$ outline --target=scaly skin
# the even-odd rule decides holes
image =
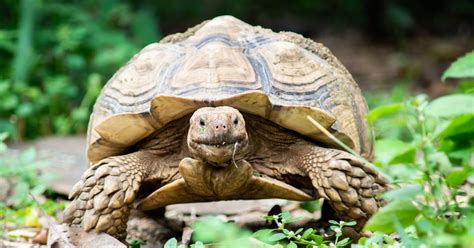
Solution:
[[[367,221],[378,209],[384,202],[377,196],[389,188],[388,182],[368,164],[360,159],[346,152],[338,150],[318,147],[313,145],[306,148],[305,154],[301,158],[301,166],[311,179],[312,184],[320,196],[329,202],[335,213],[340,219],[348,221],[353,220],[357,221],[356,230],[360,231]]]
[[[98,232],[105,232],[117,238],[123,242],[126,237],[126,232],[127,222],[131,207],[137,195],[142,181],[152,170],[148,156],[143,152],[137,152],[127,155],[107,158],[90,167],[83,175],[80,181],[76,183],[70,193],[69,198],[74,198],[72,202],[64,212],[64,222],[72,225],[81,226],[87,231],[93,229]]]

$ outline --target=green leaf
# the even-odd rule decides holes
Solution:
[[[354,226],[358,223],[355,221],[352,221],[348,222],[344,222],[344,226]]]
[[[286,238],[286,235],[282,233],[278,233],[274,234],[267,239],[271,242],[275,242]]]
[[[305,230],[302,236],[303,239],[307,239],[312,233],[313,235],[314,229],[312,228],[308,228],[310,229]]]
[[[438,117],[445,118],[449,117],[453,117],[465,114],[474,114],[474,95],[462,94],[452,94],[454,95],[449,95],[438,98],[430,102],[426,108],[426,113]]]
[[[408,226],[414,223],[420,211],[416,208],[410,200],[396,200],[381,208],[367,223],[364,228],[366,230],[375,231],[379,231],[385,233],[393,233],[396,229],[395,224],[397,220],[404,227]]]
[[[453,168],[451,172],[446,176],[446,183],[451,187],[457,187],[463,184],[467,178],[469,174],[468,171],[463,168]]]
[[[129,247],[132,248],[140,248],[141,246],[141,242],[138,240],[133,240],[133,241],[129,243]]]
[[[447,78],[463,78],[474,77],[474,51],[473,51],[469,53],[468,53],[462,57],[458,58],[455,62],[453,62],[450,66],[444,73],[442,76],[442,80],[445,80]]]
[[[369,112],[368,116],[367,117],[369,123],[372,123],[384,116],[391,115],[397,113],[398,113],[406,107],[403,103],[394,103],[392,104],[384,105],[376,108]]]
[[[333,225],[339,226],[339,222],[338,222],[334,220],[329,220],[328,222]]]
[[[257,238],[262,237],[266,237],[270,235],[273,231],[275,229],[263,229],[259,230],[253,233],[252,236]]]
[[[337,247],[344,247],[349,244],[350,240],[350,239],[351,238],[347,237],[343,239],[337,243]]]
[[[321,209],[321,202],[318,200],[315,200],[311,201],[301,202],[299,205],[299,207],[312,213]]]
[[[290,242],[287,246],[287,248],[297,248],[297,246],[294,242]]]
[[[175,238],[171,238],[173,239],[170,239],[165,243],[164,248],[177,248],[178,244],[177,243],[177,239]]]
[[[315,234],[311,234],[310,236],[311,240],[315,241],[318,245],[322,244],[324,240],[322,236],[320,235]]]
[[[469,147],[469,148],[457,150],[452,152],[449,152],[449,157],[457,159],[459,159],[467,161],[469,160],[472,154],[474,154],[474,147]]]
[[[448,121],[447,125],[442,126],[437,132],[436,131],[436,136],[439,138],[444,138],[457,135],[466,134],[466,135],[474,133],[474,125],[471,124],[474,122],[474,114],[469,114],[465,115],[457,116],[452,119]]]
[[[404,199],[408,200],[416,198],[415,197],[423,192],[423,189],[421,185],[417,184],[418,185],[407,186],[397,189],[389,191],[384,194],[384,198],[388,200],[400,200]]]
[[[434,152],[428,155],[428,160],[433,163],[437,164],[438,171],[442,174],[444,174],[451,170],[452,166],[450,161],[446,153],[442,152]]]
[[[286,223],[292,223],[300,220],[303,218],[300,216],[296,216],[298,217],[291,218],[287,220],[286,219]]]
[[[191,247],[194,248],[204,248],[205,247],[203,243],[199,241],[198,241]]]
[[[290,219],[291,215],[288,211],[283,212],[281,214],[281,218],[286,221]]]
[[[393,139],[382,139],[376,141],[375,147],[377,148],[375,151],[376,155],[376,159],[385,165],[391,164],[404,163],[410,163],[414,161],[415,155],[416,150],[415,145],[403,142],[399,140]]]

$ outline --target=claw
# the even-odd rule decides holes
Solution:
[[[114,176],[108,176],[110,177],[106,177],[104,181],[104,189],[103,189],[105,194],[108,195],[117,191],[120,189],[120,183],[121,183],[119,178]]]
[[[135,197],[135,193],[133,189],[130,187],[129,187],[125,194],[124,201],[125,204],[130,204],[134,201]]]
[[[123,206],[124,197],[124,193],[122,192],[118,192],[114,194],[110,200],[108,207],[111,208],[115,209],[119,208]]]
[[[99,217],[99,215],[92,209],[90,209],[86,211],[83,217],[83,227],[85,231],[87,231],[93,228],[97,224]]]
[[[342,170],[347,171],[351,171],[352,167],[350,163],[348,161],[344,160],[336,160],[332,159],[334,160],[330,160],[328,167],[332,169]]]
[[[97,180],[105,176],[110,174],[110,167],[106,166],[100,166],[96,171],[95,175],[95,179]]]
[[[81,191],[80,191],[83,186],[83,181],[81,180],[79,181],[73,186],[69,195],[68,194],[68,199],[72,199],[74,197],[78,196]]]
[[[358,195],[356,191],[352,188],[348,188],[348,190],[343,190],[339,191],[340,196],[343,201],[351,205],[355,205],[358,201]]]
[[[346,179],[346,175],[343,172],[335,170],[334,169],[333,174],[331,177],[331,180],[329,181],[331,185],[332,186],[337,189],[339,189],[345,191],[349,189],[349,185]]]
[[[110,214],[105,214],[107,215],[101,215],[99,218],[95,229],[100,232],[103,231],[107,230],[108,228],[112,226],[113,222],[114,223],[112,218]]]
[[[104,209],[108,206],[109,200],[110,200],[108,196],[107,196],[102,192],[95,197],[94,196],[93,204],[94,208],[96,211],[100,211]]]
[[[362,200],[362,209],[368,213],[372,215],[373,214],[377,211],[378,208],[377,205],[376,201],[372,198],[368,198],[370,199],[366,199]]]
[[[64,211],[64,213],[63,222],[70,223],[74,220],[74,216],[73,215],[76,209],[75,206],[72,206],[76,203],[72,202]]]

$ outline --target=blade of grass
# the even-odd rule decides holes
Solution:
[[[389,178],[376,167],[371,163],[364,158],[359,154],[333,135],[325,128],[318,122],[311,117],[307,115],[307,119],[319,130],[325,135],[349,153],[353,155],[366,163],[366,165],[371,167],[372,169],[376,171],[382,175],[386,178]]]

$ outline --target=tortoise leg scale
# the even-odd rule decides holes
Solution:
[[[301,159],[301,164],[310,178],[312,183],[319,195],[327,201],[335,212],[335,215],[339,218],[346,221],[353,220],[357,221],[356,230],[360,231],[366,222],[377,210],[382,205],[383,201],[377,196],[388,188],[387,181],[376,171],[372,167],[362,160],[346,152],[338,150],[312,146],[307,148],[305,154]]]
[[[64,212],[64,222],[74,226],[82,226],[85,231],[94,230],[97,232],[105,232],[123,241],[125,240],[127,223],[131,208],[145,175],[149,173],[151,169],[147,160],[143,161],[143,154],[137,152],[126,155],[107,158],[90,167],[83,175],[80,181],[76,183],[70,193],[69,198],[73,199],[71,203]]]

